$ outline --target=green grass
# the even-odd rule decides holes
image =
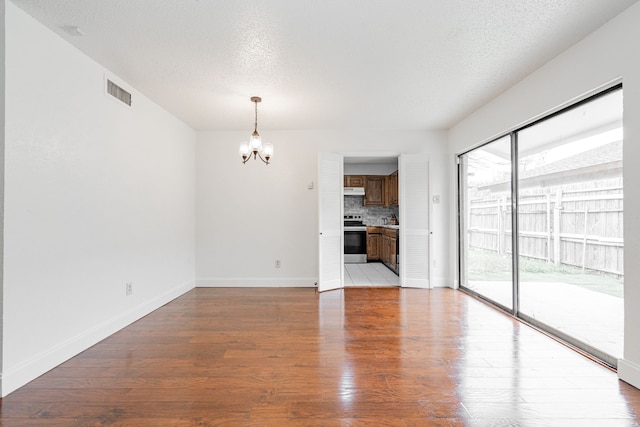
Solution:
[[[539,260],[521,257],[519,261],[521,282],[560,282],[578,286],[598,292],[622,298],[623,294],[623,280],[609,275],[586,271],[584,272],[579,268],[563,265],[559,266]],[[500,255],[495,252],[479,250],[470,250],[468,254],[468,276],[469,280],[511,281],[511,255]]]

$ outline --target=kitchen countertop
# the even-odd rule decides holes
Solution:
[[[395,229],[399,229],[400,226],[398,225],[386,224],[384,225],[368,225],[368,227],[377,227],[384,228]]]

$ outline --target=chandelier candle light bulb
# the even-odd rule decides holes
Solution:
[[[255,117],[254,130],[248,143],[243,141],[240,145],[239,152],[242,159],[242,163],[245,164],[250,159],[252,153],[254,159],[260,158],[264,163],[268,165],[270,160],[273,155],[274,149],[273,144],[269,143],[263,144],[260,136],[257,130],[257,104],[262,101],[260,97],[255,96],[250,98],[255,104]]]

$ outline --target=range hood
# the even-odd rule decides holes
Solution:
[[[363,187],[344,187],[344,195],[347,196],[364,196],[365,192]]]

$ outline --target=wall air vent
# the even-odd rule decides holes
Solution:
[[[122,88],[111,81],[107,79],[107,92],[119,100],[128,105],[131,106],[132,98],[131,94]]]

